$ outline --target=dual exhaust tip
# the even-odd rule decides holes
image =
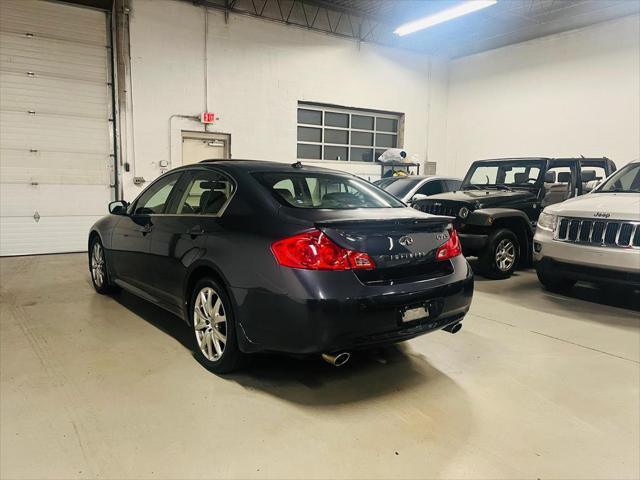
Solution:
[[[321,355],[323,360],[332,365],[336,367],[340,367],[348,362],[351,356],[350,352],[343,352],[334,354],[324,353]],[[462,328],[462,322],[458,322],[446,326],[442,329],[452,334],[459,332]]]

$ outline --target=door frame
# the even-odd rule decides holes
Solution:
[[[181,147],[182,147],[185,139],[196,140],[201,140],[222,141],[224,145],[224,152],[223,159],[231,159],[231,134],[220,132],[206,132],[185,130],[181,130]],[[181,162],[183,166],[189,164],[184,163],[183,152],[183,148],[181,148]]]

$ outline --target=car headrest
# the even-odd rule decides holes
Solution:
[[[227,186],[227,183],[222,181],[201,181],[199,184],[200,188],[204,190],[225,190]]]
[[[279,194],[282,198],[286,200],[287,202],[292,203],[294,198],[293,195],[289,189],[283,188],[274,188],[274,191]]]
[[[346,192],[334,192],[325,194],[322,198],[322,204],[332,203],[336,203],[352,205],[359,205],[363,202],[354,194]]]
[[[208,190],[203,192],[200,198],[200,214],[213,214],[217,213],[222,206],[226,200],[226,196],[223,192],[215,191]]]
[[[515,183],[527,183],[529,179],[529,174],[525,172],[520,172],[522,173],[515,173],[514,175],[514,179]]]
[[[571,172],[559,172],[558,175],[557,181],[560,183],[570,183],[571,181]]]
[[[581,175],[581,181],[584,182],[588,182],[596,179],[596,174],[595,170],[582,170]]]

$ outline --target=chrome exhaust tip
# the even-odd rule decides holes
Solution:
[[[322,359],[334,366],[339,367],[345,364],[349,361],[351,354],[347,352],[340,352],[342,353],[332,354],[325,353],[321,355]]]
[[[442,329],[452,334],[454,334],[458,332],[462,329],[462,324],[463,323],[459,322],[447,326]]]

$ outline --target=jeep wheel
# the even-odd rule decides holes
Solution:
[[[556,293],[566,293],[575,285],[576,281],[571,279],[543,272],[539,269],[536,269],[537,276],[540,282],[548,291]]]
[[[485,251],[479,258],[480,274],[491,279],[504,279],[510,277],[518,264],[520,248],[517,237],[510,229],[500,229],[493,232],[489,235],[487,247]]]

